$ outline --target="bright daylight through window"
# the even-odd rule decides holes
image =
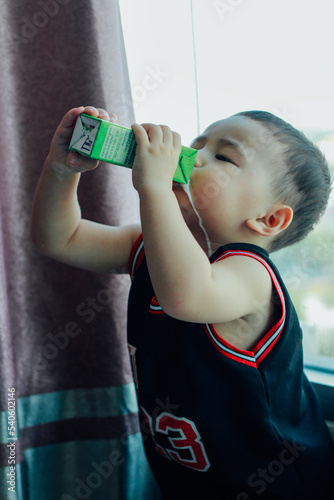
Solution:
[[[167,2],[159,0],[120,0],[121,9],[136,121],[143,122],[165,123],[182,135],[183,144],[188,145],[192,139],[210,123],[243,110],[260,109],[274,113],[304,132],[324,152],[333,172],[334,166],[334,73],[332,67],[332,57],[334,41],[332,0],[303,0],[272,2],[265,0],[171,0]],[[334,372],[334,297],[333,288],[334,266],[334,196],[319,226],[301,243],[271,255],[280,270],[295,304],[304,332],[305,365],[315,367],[320,371]]]

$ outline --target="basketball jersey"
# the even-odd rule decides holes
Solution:
[[[321,500],[334,473],[334,454],[332,442],[322,416],[317,396],[303,372],[302,333],[296,313],[280,275],[265,250],[250,244],[230,244],[219,248],[210,258],[211,263],[238,255],[255,259],[266,268],[271,277],[274,289],[272,304],[275,309],[276,322],[251,351],[238,349],[220,337],[212,324],[189,323],[167,316],[158,302],[148,274],[142,237],[139,237],[133,249],[130,260],[130,271],[132,279],[128,308],[128,344],[141,415],[141,429],[147,457],[165,499],[248,500],[252,499],[289,500]]]

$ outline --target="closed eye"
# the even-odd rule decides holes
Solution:
[[[231,163],[235,165],[235,163],[229,158],[224,155],[220,154],[216,154],[215,157],[217,160]]]

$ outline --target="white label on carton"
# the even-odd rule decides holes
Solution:
[[[81,151],[86,154],[90,155],[100,124],[100,122],[96,120],[80,115],[76,123],[71,142],[70,147],[75,147],[76,150]]]

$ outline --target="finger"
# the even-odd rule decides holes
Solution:
[[[181,135],[176,132],[172,131],[168,126],[164,125],[160,125],[161,128],[163,133],[164,143],[169,145],[169,144],[173,146],[176,150],[181,148]]]
[[[72,128],[74,125],[79,115],[83,112],[84,108],[83,106],[80,107],[71,109],[65,114],[60,124],[59,125],[58,130],[67,129]]]
[[[98,109],[92,106],[87,106],[85,107],[84,108],[84,113],[94,117],[98,117],[99,116],[99,112]]]
[[[112,112],[110,113],[109,111],[109,121],[114,122],[112,123],[117,123],[118,121],[118,115],[116,113]]]
[[[98,112],[98,118],[115,123],[118,121],[118,117],[116,113],[112,112],[109,112],[102,108],[96,108]]]
[[[172,131],[173,141],[173,145],[175,149],[180,149],[181,151],[181,135],[179,133],[173,132]]]
[[[138,147],[139,146],[142,144],[146,144],[146,146],[149,142],[149,139],[148,134],[145,128],[141,125],[135,123],[131,125],[131,129],[133,130]]]
[[[150,123],[143,123],[142,126],[145,130],[147,133],[149,140],[149,142],[162,141],[163,139],[163,132],[160,126]]]
[[[172,145],[173,141],[173,138],[172,133],[169,127],[165,125],[160,125],[163,137],[163,142],[168,145]]]
[[[109,114],[105,109],[101,108],[97,108],[98,114],[98,118],[109,121],[110,116],[109,115]]]

